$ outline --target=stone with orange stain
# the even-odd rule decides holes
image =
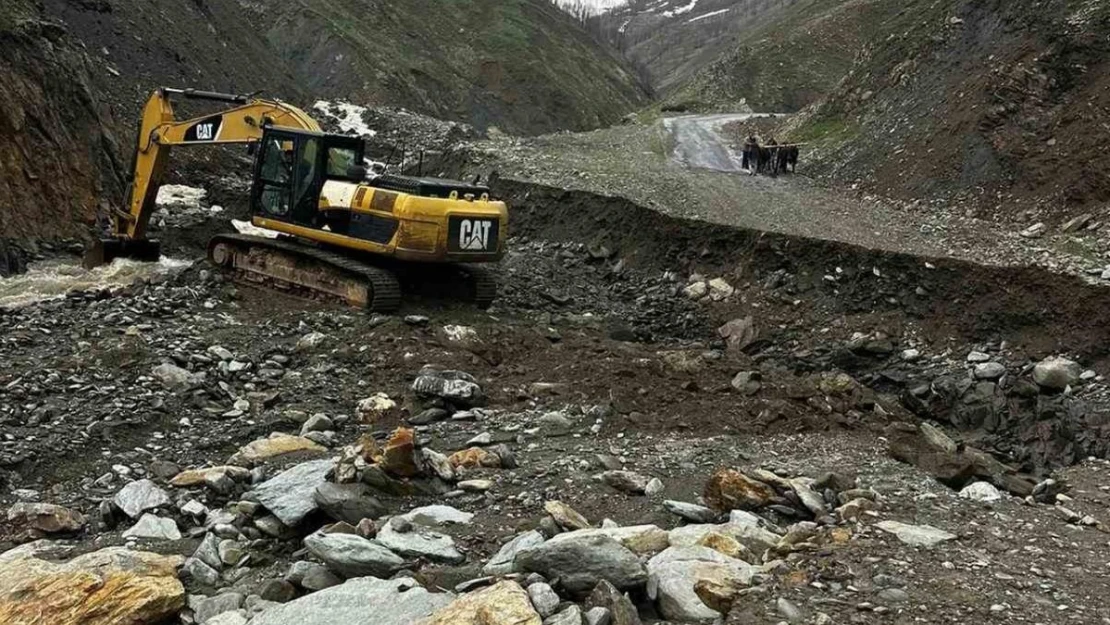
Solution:
[[[184,558],[130,550],[123,547],[111,547],[79,556],[63,562],[44,559],[57,549],[48,541],[37,541],[0,554],[0,623],[11,625],[140,625],[164,621],[176,615],[185,606],[185,590],[175,574]]]
[[[397,428],[390,437],[381,452],[378,462],[383,470],[390,474],[401,477],[414,477],[422,473],[416,461],[414,435],[413,430],[408,428]]]
[[[327,452],[325,448],[306,438],[280,433],[275,433],[269,437],[253,441],[242,447],[228,459],[228,464],[246,467],[250,467],[276,457],[299,452],[305,452],[317,454]]]
[[[736,470],[730,469],[720,469],[711,476],[705,487],[703,495],[707,503],[713,508],[719,511],[728,511],[736,509],[747,510],[759,509],[771,503],[777,498],[777,494],[772,487],[763,482],[751,478]]]
[[[221,475],[226,475],[237,481],[244,481],[250,478],[250,471],[240,466],[223,465],[212,467],[186,470],[179,473],[169,481],[172,486],[183,488],[204,485],[209,478],[215,478]]]
[[[488,450],[478,447],[473,447],[453,453],[448,459],[453,468],[500,468],[501,464],[501,460],[498,455]]]
[[[519,584],[513,581],[503,581],[492,586],[460,596],[451,603],[434,614],[428,619],[420,622],[420,625],[541,625],[542,619],[534,609],[527,593]]]

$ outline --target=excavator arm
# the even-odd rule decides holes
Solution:
[[[158,241],[146,239],[146,231],[162,181],[172,147],[255,143],[261,140],[264,127],[275,126],[320,132],[319,124],[300,109],[280,101],[186,89],[160,88],[150,96],[143,109],[128,189],[126,210],[114,212],[112,218],[112,238],[100,240],[86,257],[86,266],[94,266],[108,262],[117,257],[129,257],[144,260],[157,260],[159,252]],[[187,120],[177,120],[170,96],[181,96],[187,99],[230,103],[235,106],[224,111]]]

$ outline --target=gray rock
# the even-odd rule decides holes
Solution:
[[[297,592],[295,586],[289,581],[282,579],[270,579],[263,582],[258,591],[258,595],[264,600],[276,603],[285,603],[295,598]]]
[[[402,558],[379,543],[353,534],[326,534],[316,533],[306,537],[303,541],[311,553],[321,560],[331,569],[349,578],[367,576],[386,577],[401,569],[406,564]]]
[[[666,489],[663,483],[659,478],[653,477],[648,482],[644,490],[644,494],[650,497],[653,497],[662,493]]]
[[[605,471],[599,475],[600,479],[605,483],[615,489],[630,494],[643,494],[650,479],[646,476],[629,471],[618,470],[616,471]]]
[[[135,525],[122,533],[122,538],[134,538],[172,541],[181,539],[182,535],[173,519],[159,517],[148,513],[143,515]]]
[[[454,481],[456,477],[454,469],[450,463],[447,456],[428,448],[421,448],[420,451],[423,457],[425,468],[441,479],[448,481]]]
[[[299,464],[256,486],[249,494],[256,499],[284,524],[291,527],[299,524],[303,518],[316,509],[315,493],[318,487],[326,482],[326,476],[336,463],[335,459],[322,459]]]
[[[237,592],[226,592],[210,597],[206,597],[198,601],[193,607],[194,613],[194,617],[199,625],[204,625],[211,619],[223,613],[237,610],[242,607],[244,600],[244,595]]]
[[[975,365],[973,369],[973,375],[976,379],[987,380],[996,380],[1002,377],[1006,374],[1006,367],[1000,363],[994,362],[986,362]]]
[[[913,525],[887,520],[875,524],[878,528],[893,534],[902,542],[911,546],[926,547],[932,547],[942,542],[956,539],[957,536],[934,527],[926,525]]]
[[[191,579],[202,585],[210,587],[215,587],[219,582],[220,578],[219,571],[200,560],[194,557],[186,558],[179,575],[184,579]]]
[[[720,524],[691,524],[672,529],[669,533],[669,541],[672,546],[693,546],[707,534],[713,532],[723,534],[734,538],[756,553],[762,552],[764,549],[776,547],[781,536],[764,528],[744,523],[731,522]]]
[[[220,542],[218,548],[219,557],[224,566],[234,566],[238,564],[246,554],[238,542],[232,539],[225,539]]]
[[[1052,390],[1063,390],[1079,381],[1082,370],[1078,364],[1070,360],[1054,357],[1046,359],[1034,366],[1033,373],[1033,379],[1041,387]]]
[[[377,540],[384,546],[396,553],[406,557],[422,558],[436,562],[458,564],[464,562],[466,557],[456,549],[453,539],[449,536],[431,530],[424,527],[407,524],[407,531],[400,531],[399,526],[404,526],[405,522],[399,523],[395,520],[382,527],[377,536]]]
[[[223,613],[209,620],[205,625],[247,625],[248,621],[248,617],[243,610],[236,610]]]
[[[113,500],[116,506],[120,508],[127,516],[133,519],[138,517],[144,512],[170,504],[170,499],[168,494],[149,479],[142,479],[127,484],[116,494]]]
[[[712,509],[700,505],[672,500],[667,500],[662,503],[668,511],[688,521],[696,523],[710,523],[716,519],[717,515]]]
[[[695,584],[701,580],[711,580],[722,584],[745,585],[750,583],[758,568],[706,547],[694,546],[690,547],[671,547],[648,560],[647,568],[649,576],[647,591],[649,597],[657,602],[658,610],[666,619],[682,622],[712,622],[721,615],[704,604],[694,591]]]
[[[219,555],[219,545],[220,539],[215,533],[209,532],[204,537],[193,554],[193,557],[201,561],[216,570],[222,569],[222,561]]]
[[[217,494],[222,495],[229,495],[235,490],[236,484],[234,480],[227,473],[221,472],[208,474],[205,478],[205,486]]]
[[[483,568],[483,572],[487,575],[505,575],[516,571],[514,563],[514,559],[519,552],[539,545],[545,541],[544,536],[537,531],[532,530],[518,535],[502,546]]]
[[[543,625],[582,625],[582,616],[581,609],[576,604],[571,604],[558,613],[547,618],[543,621]]]
[[[312,569],[306,573],[301,581],[300,586],[311,593],[342,584],[344,580],[329,570],[324,566]]]
[[[365,577],[350,580],[340,585],[322,590],[290,602],[264,610],[252,619],[251,625],[411,625],[427,618],[456,598],[453,593],[430,593],[410,578],[384,580]]]
[[[762,388],[761,377],[761,373],[757,371],[738,372],[731,382],[731,386],[737,391],[744,395],[749,396],[755,395]]]
[[[481,404],[485,398],[481,387],[471,375],[458,371],[440,371],[424,368],[413,383],[412,390],[418,395],[442,398],[460,406],[469,407]]]
[[[474,514],[462,511],[450,506],[436,504],[416,508],[398,517],[411,523],[430,527],[457,524],[467,525],[473,519]]]
[[[973,351],[968,354],[967,358],[967,362],[975,364],[980,363],[988,362],[990,360],[990,356],[988,354],[978,351]]]
[[[599,608],[604,609],[610,614],[610,625],[642,625],[637,609],[628,596],[622,593],[606,580],[601,580],[586,599],[586,606],[592,610]]]
[[[375,519],[387,513],[387,509],[373,494],[373,490],[367,485],[360,483],[339,484],[331,482],[324,482],[317,487],[314,494],[314,501],[322,510],[335,520],[342,521],[355,525],[365,518]]]
[[[588,609],[584,615],[586,625],[611,625],[612,622],[611,615],[608,609],[599,606]]]
[[[301,437],[313,432],[322,432],[336,429],[333,422],[329,417],[321,413],[318,413],[311,416],[308,420],[304,422],[300,431]]]
[[[176,391],[188,389],[198,384],[203,380],[203,376],[195,374],[187,370],[170,363],[163,363],[152,370],[151,374],[157,380],[167,389]]]
[[[1002,495],[996,487],[987,482],[979,481],[968,485],[960,491],[959,495],[961,498],[968,499],[975,501],[986,502],[996,501],[1001,499]]]
[[[822,496],[812,489],[808,480],[801,478],[794,478],[789,481],[791,487],[799,497],[806,509],[810,511],[816,518],[826,514],[825,502]]]
[[[793,624],[802,623],[805,619],[804,615],[798,607],[792,602],[780,596],[776,602],[776,608],[780,615],[789,623]]]
[[[546,583],[540,582],[528,585],[527,592],[534,608],[543,618],[550,616],[556,611],[561,601],[560,596]]]
[[[589,534],[552,544],[546,543],[522,551],[515,556],[514,563],[520,570],[540,573],[549,579],[560,578],[563,587],[572,593],[583,594],[592,590],[600,580],[608,580],[620,589],[629,589],[642,586],[647,578],[647,574],[635,553],[612,538],[601,534]]]

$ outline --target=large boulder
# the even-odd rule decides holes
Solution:
[[[177,576],[177,569],[182,563],[182,558],[113,547],[85,554],[63,562],[54,561],[54,545],[46,541],[37,541],[0,554],[0,623],[7,625],[143,625],[160,622],[175,616],[185,606],[185,591]]]
[[[539,573],[550,579],[558,577],[563,587],[573,594],[584,594],[593,589],[600,580],[607,580],[620,589],[630,589],[642,586],[648,577],[636,554],[611,537],[600,534],[586,533],[556,542],[549,541],[518,553],[513,561],[519,570]]]
[[[347,577],[361,577],[365,576],[388,577],[405,566],[405,561],[394,552],[377,542],[357,535],[340,533],[324,534],[319,532],[305,537],[304,542],[309,551],[327,565],[330,569]]]
[[[754,552],[759,553],[766,549],[775,547],[781,538],[778,534],[754,524],[729,521],[731,522],[720,524],[692,524],[678,527],[669,531],[669,542],[672,547],[694,546],[702,542],[705,537],[710,534],[718,534],[731,537]]]
[[[317,487],[314,493],[314,501],[322,510],[335,520],[342,521],[355,525],[365,518],[374,519],[386,514],[386,507],[374,496],[369,486],[361,483],[338,484],[331,482],[324,482]]]
[[[748,586],[759,568],[706,547],[694,546],[690,547],[672,547],[650,559],[646,567],[649,575],[647,590],[649,598],[656,600],[659,611],[666,619],[685,623],[711,622],[719,618],[720,614],[706,605],[695,591],[695,585],[705,581],[728,586]]]
[[[457,564],[465,561],[465,556],[458,551],[451,537],[431,530],[425,527],[411,524],[403,520],[395,520],[383,526],[376,538],[382,545],[396,553],[407,557],[422,558],[435,562]]]
[[[364,577],[350,580],[342,584],[321,590],[287,603],[269,607],[251,619],[251,625],[411,625],[431,615],[456,598],[452,593],[430,593],[410,578],[403,577],[389,580]]]
[[[545,539],[541,533],[535,530],[531,530],[517,535],[511,540],[503,545],[499,550],[488,562],[483,568],[483,572],[487,575],[505,575],[516,571],[514,560],[518,553],[544,543]]]
[[[1056,357],[1043,360],[1035,365],[1033,371],[1033,379],[1041,387],[1049,390],[1060,391],[1079,382],[1082,369],[1079,364],[1067,359]]]
[[[7,514],[7,520],[14,528],[29,529],[44,533],[67,533],[80,531],[85,525],[87,521],[84,515],[79,512],[58,505],[42,503],[31,503],[19,502],[9,508]]]
[[[652,555],[664,550],[670,545],[668,532],[654,525],[641,525],[637,526],[622,526],[579,530],[558,534],[549,540],[548,543],[557,544],[567,541],[579,540],[586,537],[598,535],[606,536],[614,539],[633,552],[639,555]]]
[[[541,625],[542,619],[533,607],[527,592],[515,581],[504,581],[497,584],[461,596],[426,620],[420,621],[419,625]]]
[[[764,507],[776,500],[777,495],[774,489],[767,484],[749,477],[739,471],[732,469],[720,469],[711,476],[705,487],[703,497],[710,506],[719,511],[727,511],[735,509],[752,510]]]
[[[264,506],[285,525],[290,527],[298,525],[308,514],[317,509],[315,494],[318,487],[325,483],[328,474],[336,464],[335,459],[322,459],[299,464],[258,485],[248,494]]]

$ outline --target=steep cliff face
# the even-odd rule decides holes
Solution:
[[[0,9],[0,117],[0,223],[4,224],[0,237],[12,239],[47,238],[78,235],[95,219],[98,208],[105,203],[119,202],[123,192],[123,169],[108,113],[90,87],[87,57],[62,26],[41,20],[35,10],[15,2]]]

